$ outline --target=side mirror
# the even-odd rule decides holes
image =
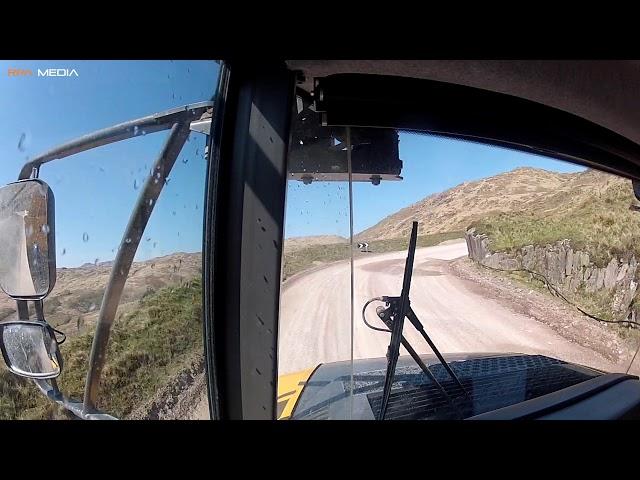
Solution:
[[[38,179],[30,179],[9,184],[0,188],[0,288],[12,298],[22,300],[40,300],[47,296],[55,285],[56,275],[54,217],[54,194],[46,183]]]
[[[640,181],[636,180],[632,180],[632,183],[634,195],[638,201],[639,199],[640,201]]]
[[[12,321],[0,323],[0,347],[7,366],[14,373],[21,376],[38,379],[48,379],[58,377],[62,370],[63,362],[53,330],[49,325],[43,322],[31,321]]]

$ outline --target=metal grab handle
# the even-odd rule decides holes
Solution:
[[[189,134],[190,122],[183,122],[174,124],[162,150],[153,167],[152,174],[146,181],[131,216],[115,259],[101,305],[90,357],[90,362],[86,380],[83,404],[83,414],[91,413],[95,411],[99,388],[99,382],[106,359],[106,353],[110,332],[129,271],[139,244],[150,216],[156,204],[165,182]]]

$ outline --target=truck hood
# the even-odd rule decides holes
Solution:
[[[448,401],[439,389],[419,368],[410,356],[401,356],[398,362],[386,419],[464,419],[544,395],[596,377],[604,373],[593,369],[544,356],[501,352],[493,353],[450,354],[444,356],[464,386],[468,396],[452,380],[433,354],[420,356],[453,401]],[[306,419],[350,419],[373,420],[379,411],[387,362],[385,357],[353,360],[353,395],[351,395],[351,361],[345,361],[321,364],[317,368],[280,377],[279,382],[279,418]]]

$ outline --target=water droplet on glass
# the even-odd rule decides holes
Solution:
[[[96,308],[96,304],[94,303],[92,303],[89,308],[89,311],[94,311]]]
[[[50,226],[49,228],[48,224],[44,224],[41,229],[43,233],[48,234],[50,231]]]
[[[148,236],[146,239],[147,242],[151,240],[150,236],[149,238]]]
[[[156,178],[159,179],[161,178],[161,173],[159,172],[156,173]]]
[[[138,135],[139,131],[139,127],[137,126],[138,125],[134,126],[133,133],[134,131],[134,135]]]
[[[197,148],[195,153],[197,157],[198,155],[199,157],[199,149]]]
[[[26,228],[26,233],[27,237],[31,236],[33,232],[33,227],[30,225],[29,224]]]
[[[188,158],[184,158],[182,161],[183,164],[187,164],[188,162]]]
[[[94,265],[97,266],[99,261],[99,258],[96,258],[94,261]]]
[[[133,183],[134,190],[137,190],[138,187],[137,180],[134,180],[134,185]]]
[[[19,151],[24,152],[26,148],[26,133],[23,132],[20,137],[18,144],[18,147]]]
[[[176,211],[172,211],[172,215],[175,216],[176,215]]]
[[[62,253],[62,255],[65,255],[66,254],[66,250],[67,249],[63,248]]]
[[[158,183],[158,179],[156,177],[154,180],[154,184],[157,184]]]
[[[152,206],[153,204],[153,199],[149,199],[149,206]]]
[[[154,242],[153,244],[153,248],[156,248],[157,244],[157,242]]]
[[[141,131],[141,135],[144,136],[146,135],[146,132],[143,128]]]
[[[89,239],[89,235],[85,232],[84,234],[83,232],[83,242],[87,243]]]
[[[299,141],[300,145],[304,145],[304,142],[301,140]]]
[[[131,238],[128,237],[125,239],[125,243],[129,244],[130,242],[131,244]]]

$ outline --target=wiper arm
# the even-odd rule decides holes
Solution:
[[[393,322],[391,326],[391,338],[387,353],[387,358],[388,362],[385,377],[382,401],[378,419],[383,420],[386,414],[394,375],[397,364],[402,337],[403,326],[405,317],[409,307],[409,294],[417,240],[417,231],[418,223],[413,221],[408,251],[408,255],[406,260],[401,295],[391,315]]]
[[[405,348],[424,373],[436,386],[447,400],[458,413],[462,417],[461,413],[447,392],[420,357],[405,337],[401,335],[401,343]],[[378,307],[376,312],[381,320],[388,326],[391,332],[393,322],[390,317],[391,307],[388,308]],[[383,301],[388,302],[388,296]],[[383,417],[378,419],[384,419],[384,415]]]
[[[378,420],[384,420],[387,410],[394,376],[399,355],[400,345],[402,344],[423,371],[440,390],[448,401],[457,409],[453,401],[432,373],[402,334],[405,317],[409,318],[410,321],[428,343],[440,362],[451,377],[458,385],[467,397],[469,396],[465,388],[429,337],[414,311],[410,307],[409,294],[416,248],[418,223],[413,221],[404,273],[403,284],[400,297],[382,297],[381,300],[389,304],[389,308],[376,311],[379,316],[391,331],[391,338],[387,353],[387,366],[381,406],[378,416]]]

